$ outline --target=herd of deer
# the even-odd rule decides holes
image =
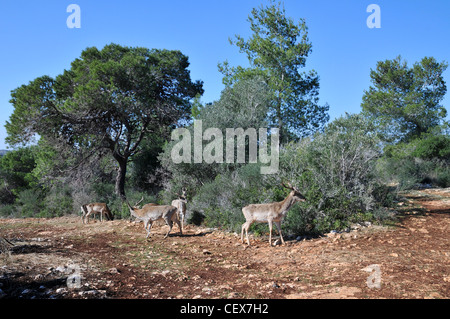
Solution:
[[[244,230],[246,237],[247,243],[250,247],[250,241],[248,235],[248,230],[253,223],[268,223],[270,232],[269,237],[269,244],[272,245],[272,236],[273,222],[277,227],[283,246],[285,243],[281,231],[281,223],[287,212],[296,202],[307,201],[297,188],[288,183],[286,185],[282,182],[282,186],[291,190],[287,197],[283,201],[263,204],[253,204],[243,207],[242,211],[246,221],[242,226],[241,235],[241,242],[244,243]],[[164,238],[167,238],[172,229],[173,223],[176,222],[180,230],[180,234],[182,234],[182,227],[186,213],[186,207],[187,201],[186,188],[182,188],[182,195],[176,194],[179,196],[177,200],[172,201],[171,205],[157,205],[152,203],[147,204],[140,208],[138,206],[143,200],[143,198],[132,207],[126,200],[131,216],[135,216],[136,220],[144,222],[144,227],[147,232],[147,239],[149,238],[152,225],[155,221],[164,220],[169,227],[168,231]],[[83,223],[89,223],[89,216],[97,214],[100,214],[100,220],[103,221],[103,214],[109,220],[113,220],[113,215],[108,207],[106,203],[90,203],[92,204],[82,205],[81,210]]]

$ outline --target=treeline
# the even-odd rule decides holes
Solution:
[[[351,223],[392,219],[398,191],[426,185],[450,187],[450,144],[446,110],[441,104],[447,89],[442,75],[448,65],[428,56],[410,66],[399,57],[392,60],[380,61],[370,73],[372,85],[364,93],[359,114],[347,114],[329,122],[328,105],[319,105],[319,76],[314,70],[303,71],[312,47],[305,22],[289,19],[281,5],[274,3],[265,7],[255,8],[249,17],[252,33],[248,40],[239,36],[229,41],[247,55],[250,67],[232,67],[225,61],[219,65],[225,87],[219,99],[211,103],[202,103],[203,82],[190,80],[188,58],[178,51],[133,48],[112,44],[100,49],[88,48],[72,63],[71,68],[55,78],[44,76],[13,90],[11,102],[15,110],[7,123],[8,143],[15,148],[0,159],[0,215],[5,216],[24,216],[49,217],[78,213],[81,205],[91,202],[106,202],[117,218],[130,216],[124,200],[133,204],[143,197],[145,203],[169,204],[183,188],[187,188],[189,222],[239,231],[244,219],[240,209],[248,204],[281,201],[288,192],[279,184],[287,180],[301,190],[307,201],[296,205],[289,211],[283,227],[286,234],[314,234],[347,228]],[[174,163],[172,152],[177,141],[170,140],[173,130],[182,127],[194,137],[194,123],[201,120],[203,132],[210,131],[209,140],[202,141],[204,147],[216,158],[218,149],[207,147],[219,143],[213,132],[224,132],[228,128],[277,128],[280,134],[279,166],[277,174],[261,174],[262,162],[250,163],[248,153],[244,161],[194,162]],[[255,224],[253,231],[264,230]],[[243,142],[248,148],[251,141],[247,139]],[[258,150],[263,146],[259,139]],[[270,142],[271,133],[265,139]]]

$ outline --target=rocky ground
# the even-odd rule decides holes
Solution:
[[[357,225],[348,233],[331,233],[321,238],[288,240],[286,246],[269,247],[266,237],[252,238],[252,247],[241,244],[239,236],[235,234],[188,225],[180,236],[176,225],[168,239],[163,239],[167,226],[153,227],[151,239],[147,241],[142,224],[121,220],[82,224],[79,217],[65,217],[50,219],[0,219],[0,236],[15,244],[8,250],[5,241],[0,256],[0,298],[51,299],[134,298],[194,299],[225,298],[293,298],[297,299],[308,298],[450,298],[450,189],[430,189],[410,192],[399,205],[398,221],[391,226]]]

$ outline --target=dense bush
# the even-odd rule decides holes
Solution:
[[[208,226],[215,227],[219,227],[230,230],[239,231],[242,224],[245,220],[242,213],[242,207],[252,203],[258,203],[271,201],[275,196],[271,178],[260,174],[260,164],[248,164],[237,169],[236,171],[219,174],[212,182],[206,183],[199,188],[188,207],[189,211],[197,211],[202,213],[205,217],[204,221]]]
[[[392,197],[390,191],[382,191],[384,187],[375,170],[377,160],[381,155],[378,138],[374,133],[372,123],[360,115],[352,115],[339,118],[328,125],[322,133],[318,133],[312,138],[301,142],[288,145],[281,154],[282,176],[296,184],[303,192],[308,202],[295,208],[288,215],[286,226],[297,232],[315,232],[322,233],[333,229],[340,230],[345,229],[353,222],[368,220],[382,215],[374,213],[383,207],[391,205]]]
[[[378,173],[388,182],[398,185],[400,189],[409,189],[417,187],[421,184],[442,187],[450,187],[450,138],[446,135],[438,133],[434,135],[428,134],[424,134],[419,138],[406,142],[386,146],[384,150],[384,155],[378,164]]]
[[[244,219],[241,208],[252,203],[265,203],[283,200],[290,191],[280,185],[281,181],[289,181],[299,188],[307,199],[307,202],[294,205],[287,215],[283,228],[287,234],[312,233],[322,233],[333,229],[340,230],[345,229],[353,222],[385,218],[388,215],[384,207],[392,204],[392,194],[387,187],[382,184],[376,173],[376,163],[381,155],[379,140],[372,132],[372,124],[360,115],[353,115],[340,118],[329,124],[322,133],[317,133],[314,137],[291,143],[282,147],[280,154],[280,171],[278,175],[261,175],[258,164],[248,164],[234,169],[218,173],[214,180],[207,182],[193,190],[195,195],[188,206],[188,210],[202,213],[205,217],[204,222],[209,226],[218,226],[239,232]],[[252,226],[254,230],[261,231],[257,226]]]

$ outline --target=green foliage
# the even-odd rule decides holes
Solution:
[[[16,206],[18,210],[18,215],[22,217],[39,217],[43,208],[43,201],[44,195],[42,191],[38,189],[28,189],[21,191],[18,195],[16,202]]]
[[[224,137],[226,133],[226,128],[243,128],[244,130],[248,128],[263,128],[268,126],[264,120],[268,110],[268,105],[270,102],[267,92],[267,85],[258,78],[248,80],[244,80],[236,82],[233,87],[228,87],[223,91],[219,100],[209,105],[198,106],[196,120],[202,120],[202,128],[204,132],[209,128],[216,128],[222,131]],[[243,165],[239,163],[225,163],[225,158],[221,159],[224,163],[183,163],[175,164],[172,159],[171,154],[173,148],[176,143],[175,141],[165,144],[164,151],[159,157],[162,167],[170,173],[170,182],[166,189],[168,191],[167,201],[171,198],[183,187],[188,187],[188,194],[192,189],[196,189],[205,183],[212,182],[217,175],[232,170]],[[191,125],[187,127],[191,136],[192,150],[194,149],[193,145],[194,127]],[[225,137],[223,140],[223,149],[225,154],[226,146]],[[203,149],[207,144],[211,141],[203,141]]]
[[[36,155],[36,147],[25,147],[27,148],[22,148],[9,152],[4,156],[0,158],[0,173],[5,182],[3,186],[7,188],[14,196],[18,196],[20,192],[29,188],[37,183],[37,181],[33,175],[33,171],[36,165],[35,159]]]
[[[423,184],[427,184],[432,186],[445,187],[450,187],[450,166],[448,160],[441,160],[437,158],[429,159],[423,159],[410,156],[402,158],[388,157],[386,156],[379,160],[377,167],[380,177],[386,181],[398,185],[399,190],[405,190],[415,188]]]
[[[323,132],[315,135],[313,139],[306,139],[299,143],[290,143],[281,154],[280,165],[282,170],[281,177],[291,181],[303,192],[308,201],[294,208],[286,220],[286,227],[296,232],[302,232],[323,233],[334,229],[339,230],[347,228],[350,223],[361,218],[368,219],[374,211],[383,205],[391,204],[387,193],[380,192],[381,182],[377,177],[375,170],[375,165],[381,154],[378,137],[373,132],[373,124],[361,115],[348,115],[337,119],[328,125]]]
[[[40,77],[12,91],[11,102],[14,107],[14,111],[5,127],[8,133],[7,142],[13,145],[29,142],[37,134],[51,143],[56,152],[48,156],[56,155],[71,168],[95,154],[99,156],[111,155],[116,161],[118,166],[115,192],[124,199],[125,179],[128,161],[141,150],[141,141],[149,138],[154,134],[161,134],[161,129],[175,124],[180,120],[189,118],[191,110],[190,100],[203,92],[201,81],[191,82],[188,58],[179,51],[124,47],[112,43],[100,50],[94,47],[88,48],[82,52],[80,57],[73,61],[70,68],[54,79],[47,76]]]
[[[308,38],[307,26],[303,19],[297,22],[287,16],[284,8],[281,3],[276,4],[273,0],[268,7],[261,6],[253,9],[248,19],[252,33],[248,41],[238,35],[234,41],[230,39],[230,43],[238,46],[241,52],[246,54],[251,67],[230,67],[227,61],[219,65],[219,71],[224,74],[223,82],[228,86],[233,85],[236,81],[250,79],[256,77],[263,78],[270,90],[272,103],[267,118],[269,124],[280,128],[283,143],[293,136],[305,136],[320,129],[328,120],[328,105],[322,106],[318,104],[319,77],[315,71],[301,72],[300,70],[305,67],[306,60],[311,51],[312,46]]]
[[[415,142],[415,148],[411,155],[418,158],[425,159],[431,159],[436,158],[446,160],[450,160],[450,137],[445,135],[427,135]]]
[[[48,218],[53,217],[58,217],[71,214],[73,207],[73,202],[71,189],[66,185],[58,185],[58,187],[51,188],[42,201],[42,205],[40,210],[36,217],[44,217]]]
[[[435,127],[443,122],[447,114],[445,107],[440,104],[447,90],[443,76],[448,64],[444,62],[438,63],[433,57],[425,57],[420,62],[416,62],[411,68],[398,56],[395,60],[378,61],[376,70],[372,70],[370,75],[373,86],[364,92],[363,100],[361,105],[364,112],[377,122],[378,130],[383,133],[384,139],[389,142],[395,142],[399,140],[408,141],[417,137]]]
[[[333,229],[338,230],[348,228],[351,223],[386,218],[389,214],[382,208],[392,206],[393,196],[390,188],[384,186],[378,178],[375,169],[377,161],[381,155],[379,140],[373,132],[373,124],[361,115],[352,115],[336,119],[326,127],[323,133],[318,133],[312,138],[287,144],[282,148],[280,156],[280,172],[278,176],[261,175],[257,164],[249,164],[238,167],[233,170],[219,172],[214,180],[206,182],[192,190],[195,195],[189,205],[189,210],[199,212],[205,216],[204,223],[209,226],[220,227],[239,232],[243,222],[242,207],[252,203],[267,203],[283,200],[289,192],[280,185],[281,180],[290,181],[299,188],[308,201],[294,205],[288,213],[283,224],[283,231],[287,234],[307,233],[312,234],[323,233]],[[253,231],[258,233],[267,232],[267,225],[253,226]]]
[[[450,138],[444,134],[437,132],[433,134],[426,133],[408,142],[403,142],[392,145],[387,145],[384,150],[384,156],[379,161],[377,165],[379,174],[387,182],[398,184],[400,189],[409,189],[417,187],[420,184],[427,184],[440,187],[450,187]]]
[[[195,196],[189,204],[189,209],[195,211],[202,212],[205,217],[204,221],[207,226],[214,227],[220,227],[229,230],[238,231],[245,220],[242,214],[242,207],[252,203],[265,202],[273,197],[270,181],[266,176],[260,174],[260,164],[249,164],[239,168],[233,172],[219,174],[214,181],[202,185],[197,191]]]

